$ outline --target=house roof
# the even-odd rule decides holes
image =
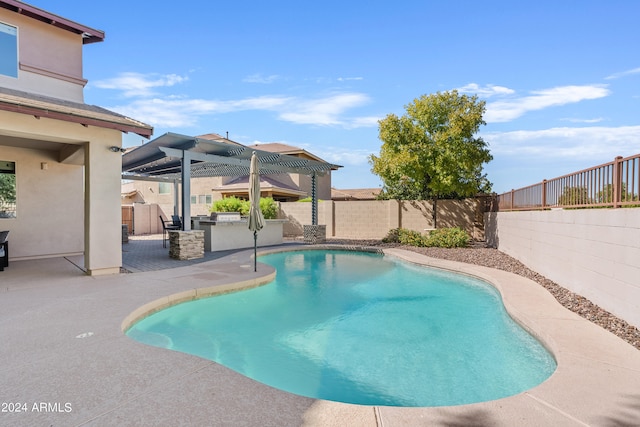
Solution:
[[[264,175],[260,175],[260,185],[261,191],[269,191],[298,196],[307,196],[306,192],[302,191],[298,188],[281,182],[271,176]],[[249,176],[241,176],[223,185],[213,188],[212,190],[225,192],[228,193],[248,193],[249,189]]]
[[[351,189],[339,189],[331,188],[331,200],[375,200],[379,194],[381,190],[380,188],[373,188]]]
[[[294,155],[301,155],[310,159],[324,162],[324,160],[317,156],[301,148],[281,143],[263,143],[259,144],[255,144],[248,147],[252,148],[256,148],[265,151],[269,152],[285,154]]]
[[[0,87],[0,110],[24,114],[76,123],[86,126],[93,126],[114,129],[124,132],[132,132],[148,138],[152,135],[153,130],[151,126],[130,118],[97,106],[69,101],[6,88]]]
[[[102,42],[105,38],[105,34],[102,30],[97,30],[75,22],[18,0],[0,0],[0,7],[4,8],[31,18],[54,26],[76,34],[81,34],[83,38],[83,44],[98,42]]]
[[[161,180],[173,181],[181,179],[182,169],[182,156],[188,156],[191,160],[190,176],[193,178],[219,176],[238,176],[249,175],[250,159],[253,152],[258,156],[260,174],[294,173],[310,175],[316,173],[322,174],[331,170],[335,170],[341,166],[279,153],[273,153],[249,147],[236,143],[170,133],[167,133],[122,155],[123,169],[122,179]]]

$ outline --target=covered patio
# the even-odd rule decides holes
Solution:
[[[224,138],[214,139],[194,137],[172,133],[167,133],[150,142],[125,153],[122,157],[122,179],[129,180],[155,181],[173,183],[175,190],[174,215],[179,215],[183,218],[191,218],[190,198],[191,194],[191,178],[214,177],[243,177],[249,175],[251,154],[255,152],[258,159],[261,175],[270,175],[292,173],[310,176],[312,185],[311,197],[313,206],[310,224],[317,225],[317,206],[316,181],[318,176],[342,167],[334,164],[256,149],[232,142]],[[191,221],[183,221],[183,231],[190,231]]]

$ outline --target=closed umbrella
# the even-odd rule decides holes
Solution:
[[[254,232],[254,271],[257,271],[257,231],[263,228],[265,222],[260,207],[260,181],[257,156],[255,152],[253,152],[250,165],[249,186],[249,195],[250,207],[248,221],[248,228]]]

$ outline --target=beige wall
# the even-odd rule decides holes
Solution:
[[[2,136],[0,136],[0,160],[16,162],[17,210],[17,217],[13,219],[0,218],[0,230],[10,230],[10,254],[12,259],[47,256],[58,256],[82,253],[84,249],[83,234],[84,215],[83,206],[83,166],[58,164],[55,152],[2,146]],[[41,165],[45,161],[48,169],[42,170]]]
[[[530,268],[562,286],[587,298],[596,304],[640,328],[640,209],[598,209],[487,213],[487,239],[501,251],[521,261]]]
[[[11,259],[21,259],[54,256],[84,252],[85,267],[91,275],[117,273],[121,264],[121,227],[120,192],[121,154],[110,151],[108,147],[121,145],[121,135],[119,131],[42,118],[21,114],[0,111],[0,159],[16,162],[17,180],[17,219],[0,219],[0,229],[10,230]],[[80,150],[68,158],[65,153],[73,152],[75,148]],[[47,170],[41,169],[41,162],[47,162]]]
[[[150,204],[158,204],[163,213],[169,217],[173,214],[174,208],[174,190],[172,186],[169,194],[159,194],[159,183],[150,181],[131,181],[122,185],[121,193],[125,193],[136,190],[141,194],[145,203]],[[212,195],[212,202],[222,198],[221,193],[211,191],[236,177],[210,177],[208,178],[193,178],[191,181],[191,194],[196,196],[205,195]],[[295,185],[300,185],[302,191],[307,191],[310,196],[311,189],[311,177],[303,175],[301,176],[296,175],[280,174],[273,177],[284,184]],[[331,183],[330,174],[317,178],[318,199],[329,200],[331,197]],[[209,215],[211,204],[201,204],[198,196],[197,201],[199,202],[191,205],[191,216],[205,215]],[[122,199],[122,204],[130,204],[132,201]],[[180,204],[180,186],[178,192],[178,199]],[[181,215],[180,207],[178,213]]]
[[[17,79],[0,75],[0,86],[42,95],[50,96],[77,102],[83,102],[83,88],[86,82],[83,78],[82,63],[82,52],[83,46],[81,36],[5,9],[0,8],[0,21],[18,27],[18,53],[19,67]]]
[[[433,228],[433,205],[431,201],[414,201],[377,200],[373,201],[318,201],[318,224],[327,226],[327,237],[362,239],[380,239],[386,236],[389,230],[400,227],[421,232]],[[466,200],[438,200],[438,228],[459,226],[469,232],[474,239],[484,239],[483,226],[483,218],[478,200],[473,199]],[[280,206],[280,218],[287,218],[289,222],[284,228],[285,236],[302,236],[303,225],[311,224],[311,203],[291,202],[282,202]]]

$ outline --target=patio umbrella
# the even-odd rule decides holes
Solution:
[[[254,271],[257,271],[257,231],[263,228],[264,224],[264,218],[260,209],[260,181],[257,156],[255,152],[253,152],[250,165],[249,186],[249,194],[250,208],[248,220],[248,228],[254,232]]]

